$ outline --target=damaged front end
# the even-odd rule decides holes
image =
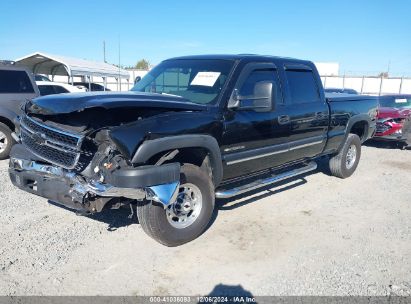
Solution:
[[[69,208],[85,212],[100,212],[106,204],[114,198],[124,198],[130,200],[153,200],[166,206],[175,200],[178,193],[180,174],[180,163],[171,163],[160,165],[145,165],[135,166],[123,157],[109,137],[106,129],[98,130],[91,135],[64,131],[25,114],[21,119],[17,137],[21,144],[15,145],[11,153],[9,170],[10,178],[14,185],[23,190],[46,198]]]
[[[374,135],[378,138],[382,139],[400,141],[404,139],[406,134],[404,134],[403,130],[403,126],[406,119],[406,118],[402,117],[398,117],[396,118],[387,118],[379,119],[377,123],[376,135]]]
[[[405,108],[401,108],[381,107],[378,112],[378,118],[375,139],[379,139],[384,140],[405,143],[405,146],[411,145],[411,109]]]

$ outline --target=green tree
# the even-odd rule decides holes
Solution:
[[[136,69],[145,70],[149,70],[150,66],[150,65],[149,61],[145,59],[142,59],[138,61],[135,66]]]

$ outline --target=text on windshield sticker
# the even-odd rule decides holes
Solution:
[[[190,85],[206,86],[213,87],[221,73],[219,72],[198,72],[197,74],[192,81]]]

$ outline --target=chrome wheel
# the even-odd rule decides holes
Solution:
[[[179,193],[175,202],[169,205],[166,210],[167,218],[170,224],[174,227],[178,229],[182,229],[187,227],[194,223],[197,219],[201,211],[202,207],[202,195],[200,190],[195,184],[187,183],[180,185],[179,189]]]
[[[0,153],[3,153],[6,149],[8,145],[8,140],[6,134],[4,134],[1,130],[0,133]]]
[[[346,167],[347,169],[351,169],[354,165],[356,161],[357,155],[357,149],[355,145],[350,145],[350,146],[348,149],[346,157]]]

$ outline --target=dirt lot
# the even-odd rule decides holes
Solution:
[[[242,290],[253,295],[411,295],[411,151],[368,146],[363,149],[362,161],[355,175],[345,181],[328,176],[326,169],[235,201],[220,201],[215,221],[209,230],[195,241],[178,248],[165,248],[145,235],[136,221],[127,219],[128,210],[107,212],[94,217],[82,217],[62,208],[48,204],[47,200],[24,193],[14,188],[7,178],[7,161],[0,161],[0,295],[205,295],[223,290],[228,293]]]

